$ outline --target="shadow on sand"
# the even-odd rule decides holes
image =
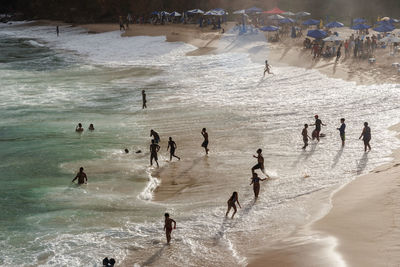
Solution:
[[[144,262],[143,262],[142,266],[146,266],[151,265],[161,258],[162,255],[165,249],[169,246],[168,244],[164,244],[163,247],[162,247],[158,250]]]
[[[365,169],[367,165],[368,161],[368,153],[366,152],[365,151],[362,157],[357,163],[357,175],[360,175]]]

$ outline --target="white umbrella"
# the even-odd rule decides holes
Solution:
[[[343,41],[343,38],[335,35],[331,35],[331,36],[324,38],[323,41],[328,42]]]
[[[280,15],[276,14],[268,17],[268,18],[272,20],[279,20],[284,19],[286,18]]]
[[[289,16],[293,16],[296,14],[294,13],[289,11],[287,12],[282,13],[282,15]]]
[[[390,19],[390,17],[384,17],[379,20],[383,21],[389,21]]]
[[[245,10],[244,9],[242,10],[238,10],[233,12],[233,14],[245,14]]]
[[[188,13],[197,14],[204,14],[204,11],[203,11],[199,9],[195,9],[187,11]]]
[[[380,42],[395,43],[400,43],[400,38],[395,36],[389,36],[385,37],[379,40]]]
[[[312,14],[308,12],[307,12],[299,12],[295,14],[295,15],[299,17],[308,16]]]

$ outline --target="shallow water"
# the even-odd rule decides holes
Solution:
[[[121,38],[118,32],[89,35],[79,28],[63,27],[61,36],[57,38],[52,27],[0,26],[0,78],[1,82],[0,123],[0,199],[4,216],[0,223],[0,264],[7,266],[34,264],[56,266],[95,266],[106,256],[115,257],[119,262],[126,258],[140,265],[174,265],[185,266],[246,265],[249,247],[255,243],[250,239],[257,235],[260,243],[278,240],[292,231],[299,225],[310,220],[312,202],[307,197],[318,191],[342,184],[389,160],[390,151],[400,144],[387,128],[398,121],[400,85],[381,85],[359,86],[353,83],[327,78],[316,71],[289,67],[272,69],[275,74],[262,79],[263,61],[269,51],[263,35],[237,37],[233,32],[222,39],[218,54],[198,57],[185,56],[195,47],[181,43],[166,43],[164,37],[143,37]],[[191,189],[190,200],[173,199],[162,204],[151,202],[151,190],[159,181],[150,175],[147,149],[151,127],[160,132],[162,141],[173,135],[185,160],[218,166],[214,173],[220,173],[212,184],[202,183]],[[263,184],[259,201],[252,206],[252,193],[248,178],[254,160],[252,156],[259,147],[263,148],[268,172],[274,174],[274,179]],[[301,131],[303,123],[313,123],[313,114],[318,114],[327,126],[322,129],[327,136],[318,144],[311,142],[306,152],[302,151]],[[174,234],[174,246],[164,247],[162,214],[168,210],[178,222],[178,229]],[[239,191],[242,207],[235,220],[224,220],[225,204],[233,190]],[[369,121],[372,131],[372,152],[364,155],[362,142],[357,140],[364,121]],[[89,184],[81,187],[70,186],[70,182],[81,165],[89,176]],[[202,140],[199,132],[204,126],[209,130],[211,154],[207,160],[199,146]],[[341,149],[337,128],[341,117],[346,117],[347,146]],[[94,122],[96,131],[76,134],[73,128],[81,121],[85,127]],[[141,111],[141,89],[147,90],[149,110]],[[126,146],[133,152],[139,149],[146,153],[125,155],[122,151]],[[167,166],[164,146],[160,164]]]

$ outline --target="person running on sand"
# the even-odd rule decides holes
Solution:
[[[156,144],[157,144],[161,141],[160,140],[159,134],[152,129],[151,129],[150,133],[150,137],[153,137]]]
[[[205,148],[205,151],[207,155],[209,151],[208,146],[209,141],[208,138],[208,133],[206,132],[206,128],[203,128],[201,133],[204,138],[204,140],[201,146],[204,148]]]
[[[168,145],[167,150],[167,152],[170,147],[170,161],[172,161],[172,157],[174,157],[178,159],[179,161],[180,159],[181,158],[175,155],[175,151],[177,147],[176,143],[172,140],[172,137],[169,137]]]
[[[235,203],[237,202],[240,208],[241,208],[238,198],[238,194],[237,192],[233,192],[233,193],[229,200],[227,201],[228,207],[225,217],[227,217],[232,207],[234,211],[231,218],[233,219],[234,215],[236,214],[237,210]]]
[[[176,229],[176,221],[170,218],[169,214],[167,213],[165,213],[165,220],[164,229],[166,233],[167,244],[170,244],[171,238],[171,234],[173,229]],[[172,229],[172,223],[174,223],[174,227]]]
[[[339,130],[340,134],[340,137],[342,142],[342,146],[346,145],[345,144],[345,130],[346,126],[344,122],[346,121],[344,120],[346,119],[342,118],[339,120],[341,121],[341,125],[339,129],[338,127],[337,130]]]
[[[312,133],[312,140],[316,139],[315,138],[319,141],[318,142],[320,141],[320,137],[321,125],[326,126],[326,125],[322,123],[323,122],[319,119],[318,115],[313,116],[315,117],[315,123],[310,125],[313,126],[315,125],[315,128],[313,132]]]
[[[270,71],[271,66],[268,64],[268,60],[266,60],[265,63],[265,67],[263,76],[265,76],[265,75],[268,71],[268,74],[272,74]]]
[[[267,178],[263,178],[263,179],[259,177],[258,177],[257,173],[253,172],[253,177],[251,179],[252,181],[250,185],[254,184],[253,185],[253,189],[256,200],[257,199],[259,194],[260,188],[260,183],[258,182],[267,180]]]
[[[360,140],[362,136],[363,137],[364,145],[364,151],[366,152],[368,147],[369,152],[371,149],[371,147],[369,143],[371,139],[371,130],[369,126],[368,127],[368,122],[364,122],[364,127],[362,132],[359,138]]]
[[[147,107],[146,103],[147,103],[145,90],[142,90],[142,109],[148,108]]]
[[[76,132],[83,132],[84,130],[81,123],[78,123],[77,127],[76,125]]]
[[[304,127],[302,131],[302,134],[304,145],[302,148],[302,149],[306,149],[306,148],[308,145],[308,140],[312,138],[310,136],[309,138],[308,131],[308,124],[304,124]]]
[[[257,151],[257,156],[255,155],[253,155],[253,157],[258,159],[257,160],[258,163],[252,167],[252,172],[253,174],[256,169],[260,169],[264,175],[265,174],[269,179],[269,176],[265,173],[264,164],[264,159],[262,155],[262,150],[260,147]]]
[[[154,159],[157,165],[158,168],[159,166],[158,161],[158,157],[157,152],[159,151],[160,147],[157,143],[156,145],[154,138],[152,141],[151,139],[150,152],[150,164],[152,167],[153,163],[153,159]]]
[[[72,181],[73,184],[75,180],[78,179],[78,184],[82,184],[86,183],[87,185],[87,175],[83,172],[84,168],[82,167],[80,167],[80,169],[76,176],[75,177]]]

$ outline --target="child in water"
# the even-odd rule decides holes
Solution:
[[[237,192],[233,192],[232,196],[230,198],[227,202],[228,206],[228,210],[227,210],[225,218],[226,217],[227,217],[232,207],[234,210],[234,211],[231,218],[233,219],[234,215],[236,214],[237,210],[235,203],[237,202],[240,208],[241,208],[238,198],[238,194]]]
[[[170,218],[168,213],[165,213],[165,222],[164,229],[166,232],[167,244],[170,244],[171,238],[171,233],[173,229],[176,229],[176,221]],[[172,223],[174,223],[174,228],[172,228]]]

